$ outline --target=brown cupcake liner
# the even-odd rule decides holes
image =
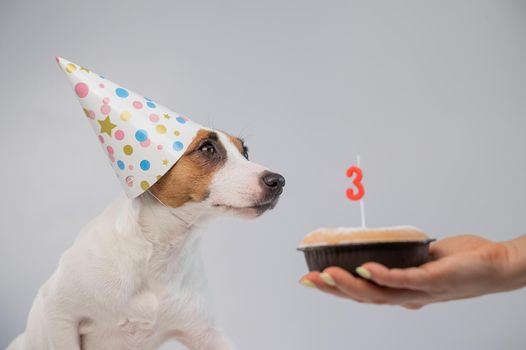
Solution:
[[[338,266],[357,276],[355,269],[367,262],[377,262],[389,268],[400,268],[415,267],[426,263],[429,259],[429,245],[435,239],[429,239],[422,241],[373,242],[367,243],[352,243],[339,245],[321,246],[315,246],[298,248],[298,250],[303,251],[310,271],[323,271],[326,267]]]

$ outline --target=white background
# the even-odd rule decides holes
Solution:
[[[296,282],[306,270],[302,255],[294,249],[304,234],[320,226],[359,225],[359,205],[348,202],[343,194],[349,182],[343,174],[360,153],[367,187],[366,210],[370,226],[413,224],[437,238],[464,233],[476,233],[495,240],[509,239],[526,232],[526,63],[526,4],[522,1],[143,1],[0,1],[0,150],[2,194],[0,198],[0,349],[22,331],[32,300],[82,226],[122,191],[85,118],[67,79],[55,64],[54,55],[61,55],[207,125],[245,136],[255,159],[288,178],[282,201],[275,210],[254,222],[228,218],[213,222],[203,236],[203,253],[219,325],[243,349],[524,349],[526,342],[524,331],[526,290],[427,307],[417,312],[394,307],[362,305],[305,289]],[[163,349],[180,349],[180,345],[168,344]]]

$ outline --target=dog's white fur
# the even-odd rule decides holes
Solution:
[[[265,168],[245,159],[225,135],[217,131],[220,140],[227,150],[228,160],[213,176],[210,186],[210,195],[202,202],[189,202],[177,209],[166,207],[148,192],[132,200],[123,197],[118,199],[82,230],[75,243],[61,257],[57,270],[40,289],[31,309],[25,333],[13,341],[8,350],[81,350],[156,349],[166,341],[172,339],[180,341],[190,349],[233,349],[232,345],[216,327],[208,312],[205,279],[198,251],[200,237],[195,231],[195,227],[217,214],[230,211],[246,216],[257,216],[256,210],[251,209],[261,192],[260,177]]]

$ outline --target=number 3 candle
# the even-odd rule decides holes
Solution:
[[[362,227],[364,228],[366,227],[365,216],[364,202],[363,198],[365,194],[365,189],[362,183],[363,177],[363,173],[360,167],[360,155],[357,158],[357,165],[354,165],[348,168],[346,173],[347,177],[351,178],[355,177],[352,183],[354,187],[347,188],[346,193],[347,198],[352,201],[360,201],[361,221]]]

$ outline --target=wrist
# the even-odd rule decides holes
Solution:
[[[502,243],[506,249],[506,278],[508,290],[518,289],[526,286],[526,234],[515,239],[508,241]]]

